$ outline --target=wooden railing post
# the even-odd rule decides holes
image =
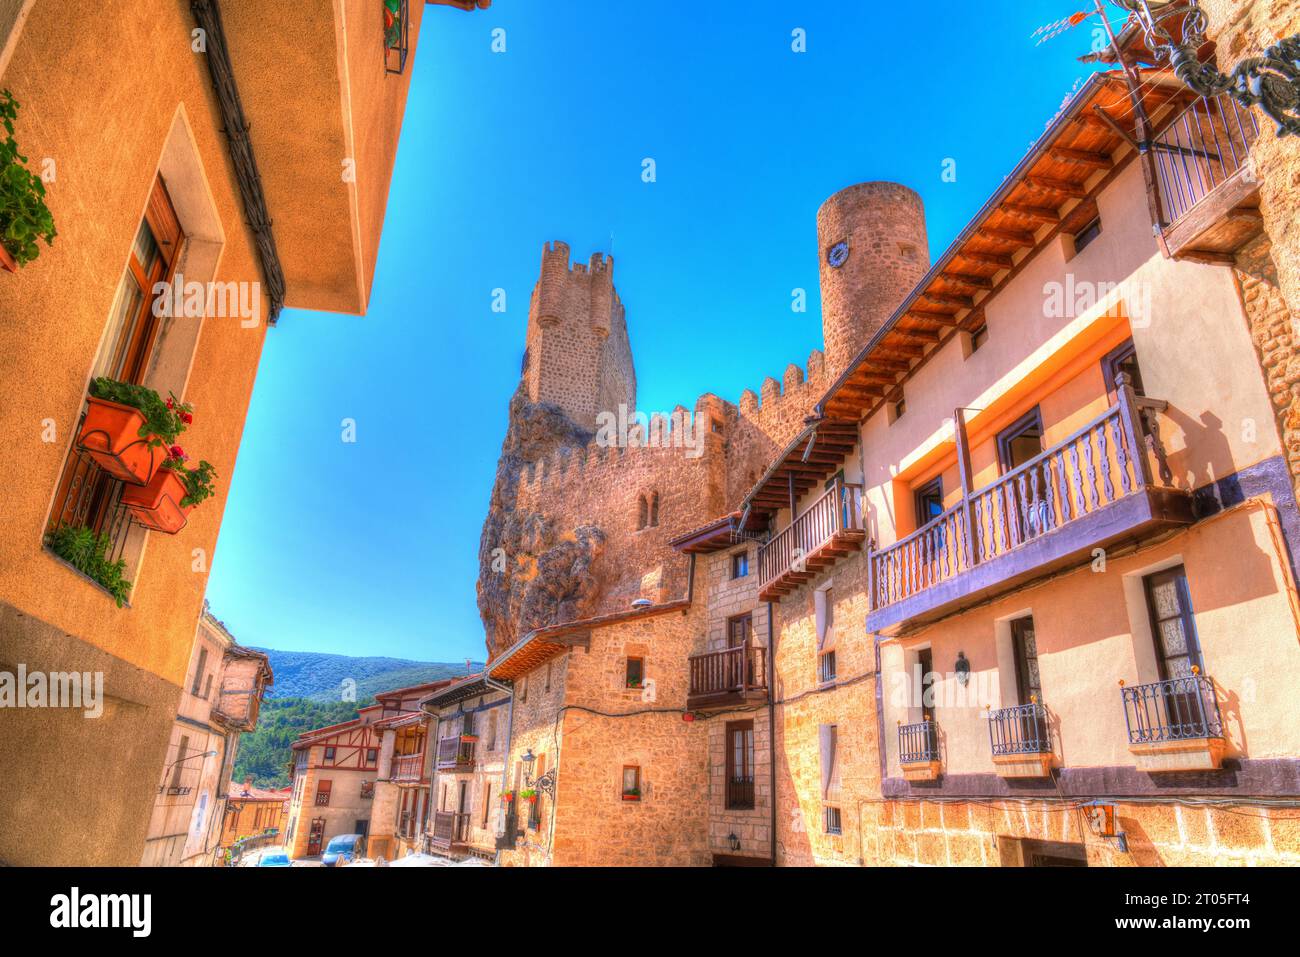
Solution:
[[[973,477],[969,449],[969,442],[964,408],[957,408],[954,412],[958,467],[962,488],[962,520],[965,534],[967,562],[969,566],[973,566],[980,561],[980,551],[979,544],[975,538],[973,483]]]
[[[1129,373],[1121,372],[1114,378],[1123,432],[1135,464],[1135,474],[1140,488],[1150,487],[1153,483],[1151,469],[1143,436],[1136,394]]]

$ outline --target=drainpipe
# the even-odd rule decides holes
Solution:
[[[769,725],[770,821],[770,854],[773,867],[777,866],[777,791],[776,768],[775,713],[774,623],[774,603],[768,601],[768,615],[767,670]]]
[[[513,687],[502,684],[494,680],[488,675],[485,665],[485,686],[508,695],[508,704],[506,737],[503,755],[503,768],[499,793],[503,795],[507,787],[512,743],[514,694]],[[502,849],[498,848],[494,858],[494,866],[500,866]]]

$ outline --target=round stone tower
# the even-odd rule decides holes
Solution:
[[[920,195],[905,186],[890,182],[870,182],[851,186],[832,195],[818,211],[817,226],[820,249],[820,279],[826,366],[831,379],[838,377],[881,325],[887,320],[930,267],[923,204]]]

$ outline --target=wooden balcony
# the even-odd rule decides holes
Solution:
[[[414,754],[393,756],[390,774],[390,781],[397,783],[418,783],[428,778],[423,774],[424,752]]]
[[[867,630],[895,634],[900,627],[931,621],[1055,571],[1090,561],[1094,549],[1143,539],[1193,522],[1191,495],[1171,487],[1157,431],[1144,439],[1139,407],[1155,414],[1165,404],[1135,397],[1131,385],[1125,380],[1118,389],[1119,402],[1063,442],[1004,475],[982,490],[965,492],[961,501],[925,526],[888,547],[870,552],[870,607]],[[964,490],[971,487],[969,458],[963,414],[956,413],[959,466]],[[1152,457],[1162,474],[1158,481],[1153,475]]]
[[[837,479],[829,489],[788,526],[759,548],[759,600],[775,602],[811,579],[821,571],[860,548],[865,538],[861,510],[861,486],[842,483]]]
[[[1232,264],[1233,254],[1262,231],[1257,180],[1249,160],[1250,149],[1260,132],[1254,112],[1226,95],[1195,100],[1154,138],[1148,162],[1154,170],[1165,246],[1172,257],[1210,263]]]
[[[439,739],[437,753],[437,770],[455,773],[472,771],[474,767],[475,743],[462,740],[461,736]]]
[[[767,664],[765,647],[751,644],[696,655],[689,657],[690,679],[687,707],[692,710],[705,710],[764,700],[767,696]]]
[[[469,813],[436,811],[433,816],[432,828],[429,840],[430,845],[434,848],[447,851],[468,845],[469,821]]]

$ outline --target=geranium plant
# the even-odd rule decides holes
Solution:
[[[201,460],[196,468],[190,469],[185,465],[188,457],[181,446],[173,444],[168,449],[168,457],[163,466],[176,472],[186,490],[186,494],[179,504],[183,508],[195,506],[214,494],[216,473],[214,467],[205,460]]]
[[[536,801],[537,793],[535,789],[525,789],[520,792],[520,797],[529,802]]]
[[[28,158],[20,153],[14,136],[16,119],[19,106],[8,89],[0,91],[0,126],[4,134],[0,141],[0,244],[17,265],[22,266],[39,256],[38,239],[43,239],[48,247],[56,235],[53,219],[45,201],[46,190],[40,178],[25,167]]]
[[[192,407],[188,404],[180,402],[172,393],[166,401],[155,391],[147,387],[99,376],[90,383],[90,395],[95,398],[130,406],[139,410],[146,420],[139,433],[142,438],[150,438],[150,446],[174,446],[178,437],[193,420]]]
[[[127,602],[132,584],[124,579],[126,560],[111,561],[108,556],[111,548],[111,539],[84,526],[61,526],[47,535],[47,544],[52,552],[105,589],[114,599],[119,608]]]

